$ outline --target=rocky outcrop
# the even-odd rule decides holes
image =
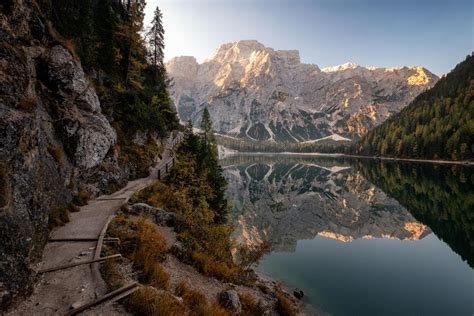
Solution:
[[[273,50],[256,41],[240,41],[223,45],[201,65],[192,57],[177,57],[169,61],[166,66],[169,74],[173,79],[172,93],[179,115],[183,121],[191,120],[198,127],[203,108],[208,106],[215,129],[220,133],[248,139],[298,142],[318,139],[335,134],[355,139],[403,108],[421,92],[433,86],[439,78],[423,67],[380,68],[364,67],[350,63],[339,66],[320,69],[317,65],[301,63],[298,51],[294,50],[287,51]]]
[[[177,219],[175,213],[168,212],[162,209],[151,206],[145,203],[136,203],[130,206],[126,206],[126,210],[131,214],[138,216],[149,216],[153,220],[155,224],[163,226],[163,225],[168,226],[175,226]]]
[[[99,99],[95,91],[86,79],[83,71],[78,61],[74,60],[70,52],[60,45],[56,45],[46,52],[45,56],[40,61],[40,79],[54,95],[54,98],[63,106],[57,114],[60,123],[56,124],[59,133],[75,165],[83,169],[88,169],[96,167],[101,163],[117,140],[115,131],[105,117],[100,114],[101,109]]]
[[[0,304],[2,308],[8,306],[14,297],[27,291],[34,280],[31,265],[40,257],[49,232],[48,226],[49,218],[54,208],[67,206],[77,192],[86,190],[93,194],[99,194],[112,183],[123,183],[128,177],[125,170],[119,167],[117,154],[114,149],[117,139],[116,133],[105,116],[101,112],[100,101],[94,89],[87,79],[79,61],[72,53],[51,37],[34,1],[28,0],[7,0],[0,5],[0,211]]]

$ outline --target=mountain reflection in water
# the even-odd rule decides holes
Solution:
[[[234,236],[237,241],[252,246],[267,241],[271,247],[271,252],[263,258],[258,270],[291,285],[302,288],[307,294],[305,301],[335,315],[403,315],[408,314],[459,315],[474,311],[474,220],[474,168],[425,164],[386,162],[342,158],[284,155],[241,155],[227,158],[220,161],[229,184],[227,193],[233,207]]]

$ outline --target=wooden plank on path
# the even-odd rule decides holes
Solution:
[[[98,238],[82,238],[78,237],[80,238],[52,238],[47,241],[49,242],[95,242],[99,240]],[[104,238],[103,242],[120,242],[119,238]]]
[[[127,198],[125,197],[119,197],[115,198],[98,198],[94,201],[102,201],[117,200],[123,200]]]
[[[108,226],[115,216],[116,215],[112,215],[108,217],[108,218],[102,229],[98,238],[94,255],[94,259],[96,259],[100,258],[104,239],[107,231]],[[94,263],[91,265],[92,273],[92,277],[96,280],[100,280],[101,278],[99,267],[98,263]]]
[[[75,315],[90,308],[100,304],[113,298],[118,295],[129,292],[129,290],[136,288],[139,284],[136,282],[134,282],[130,284],[120,288],[107,294],[96,300],[90,303],[81,306],[68,312],[66,315]],[[131,291],[128,295],[134,292],[135,291]]]
[[[40,270],[36,273],[46,273],[69,268],[74,267],[81,265],[88,264],[105,261],[111,259],[113,259],[121,257],[121,254],[117,254],[109,256],[108,256],[96,259],[79,262],[70,264],[63,265],[55,267],[43,269]]]

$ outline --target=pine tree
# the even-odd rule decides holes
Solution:
[[[115,31],[117,27],[112,8],[112,4],[111,0],[98,0],[96,6],[94,21],[95,30],[97,41],[97,61],[99,66],[103,69],[110,71],[114,68],[115,56],[114,51]]]
[[[204,144],[205,146],[209,146],[211,144],[215,143],[215,139],[213,134],[212,123],[208,109],[205,107],[203,111],[201,123],[201,127]]]
[[[136,89],[139,90],[143,89],[142,78],[142,72],[146,65],[144,60],[140,59],[144,54],[144,42],[141,35],[143,28],[144,6],[144,2],[140,1],[128,1],[127,6],[127,22],[120,27],[118,34],[124,38],[127,43],[126,52],[124,55],[123,63],[124,71],[124,78],[126,86],[131,86]]]
[[[163,73],[164,63],[163,64],[164,52],[164,29],[162,23],[162,14],[159,8],[160,7],[156,7],[153,19],[151,23],[151,26],[146,35],[148,43],[149,58],[153,67],[154,75],[154,81],[155,87],[159,80],[159,75]]]

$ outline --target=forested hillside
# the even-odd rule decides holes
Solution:
[[[167,78],[163,63],[164,33],[161,20],[162,14],[157,7],[152,23],[145,31],[146,37],[142,36],[145,1],[137,0],[39,0],[42,13],[48,18],[48,26],[55,37],[79,58],[86,73],[94,84],[100,99],[104,113],[112,117],[120,129],[132,133],[138,130],[153,130],[164,136],[168,130],[175,128],[178,122],[166,88]]]
[[[375,155],[399,157],[457,160],[466,160],[474,158],[474,55],[469,55],[464,61],[459,64],[446,76],[439,80],[433,88],[421,94],[408,106],[398,114],[392,117],[380,126],[367,133],[360,141],[356,143],[354,149],[355,153],[365,155]]]
[[[337,141],[329,139],[325,139],[314,142],[303,142],[299,143],[285,142],[257,141],[253,141],[248,139],[228,137],[228,136],[217,135],[217,140],[218,144],[240,152],[292,152],[309,153],[313,152],[324,153],[349,153],[351,146],[351,141]]]

